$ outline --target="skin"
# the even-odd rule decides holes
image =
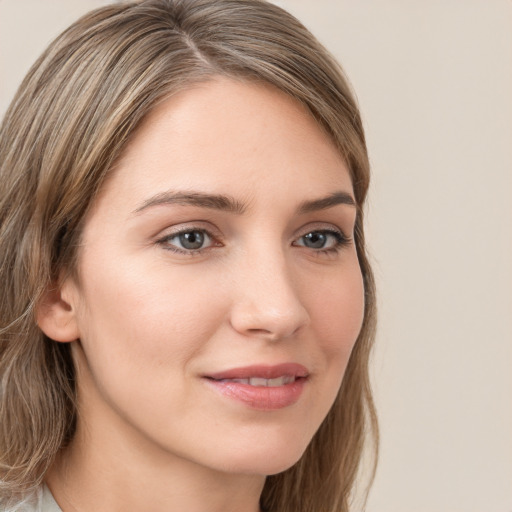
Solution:
[[[362,322],[364,305],[362,277],[352,237],[357,208],[347,203],[300,212],[300,205],[340,192],[353,197],[352,184],[344,161],[329,138],[300,104],[272,87],[219,78],[175,95],[152,111],[126,149],[86,219],[78,266],[78,283],[70,277],[49,294],[38,315],[39,326],[54,340],[72,343],[79,393],[79,417],[76,437],[52,467],[46,482],[64,511],[144,511],[151,502],[151,511],[226,512],[256,512],[265,476],[285,470],[299,459],[334,401]],[[204,374],[255,364],[273,365],[287,362],[300,363],[310,372],[298,402],[276,410],[259,410],[215,392],[205,381]],[[162,194],[171,192],[222,194],[236,201],[237,212],[196,204],[162,202]],[[183,249],[176,231],[209,231],[200,252]],[[307,234],[326,236],[323,248],[311,247]],[[339,248],[332,232],[342,233],[346,240]]]

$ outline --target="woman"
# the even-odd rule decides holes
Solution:
[[[259,0],[144,0],[114,4],[90,13],[69,28],[48,49],[29,72],[6,115],[0,132],[1,194],[1,279],[4,289],[1,318],[1,503],[4,510],[280,511],[347,511],[367,434],[376,439],[376,421],[368,379],[368,358],[373,339],[375,300],[372,276],[365,252],[362,210],[369,182],[369,168],[359,111],[339,68],[325,50],[298,21],[278,7]]]

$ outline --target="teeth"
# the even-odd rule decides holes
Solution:
[[[250,378],[249,380],[249,384],[252,386],[268,386],[270,381],[264,378],[260,378],[254,377],[256,378]]]
[[[225,381],[230,382],[240,383],[245,384],[249,384],[249,379],[225,379]]]
[[[253,386],[264,387],[277,387],[292,383],[296,380],[295,376],[282,376],[275,378],[271,379],[267,379],[258,377],[249,378],[245,379],[222,379],[222,381],[227,382],[231,382],[245,384]]]

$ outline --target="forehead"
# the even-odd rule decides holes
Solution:
[[[272,86],[221,78],[196,85],[171,97],[159,105],[149,114],[125,149],[104,192],[115,190],[116,195],[142,196],[169,189],[190,189],[245,197],[249,200],[269,194],[268,185],[277,193],[293,191],[300,195],[322,195],[334,189],[352,191],[349,174],[343,158],[330,138],[303,105]]]

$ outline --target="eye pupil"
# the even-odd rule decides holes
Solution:
[[[202,248],[200,247],[204,244],[205,234],[198,231],[192,231],[184,233],[179,235],[179,239],[181,244],[183,248],[192,250]]]
[[[319,232],[312,232],[307,234],[303,237],[305,246],[312,248],[321,248],[325,246],[327,239],[326,234]]]

